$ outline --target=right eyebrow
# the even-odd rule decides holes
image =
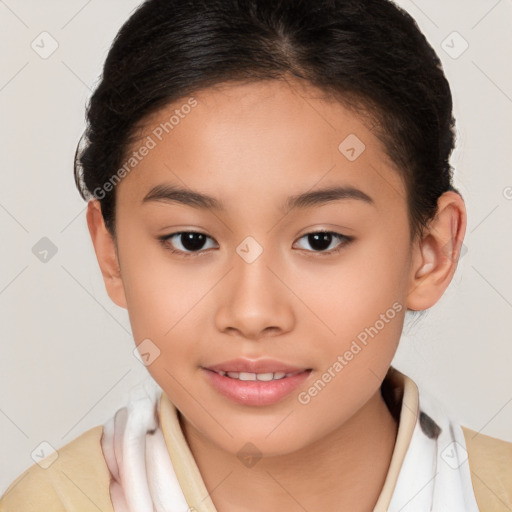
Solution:
[[[187,189],[167,183],[162,183],[154,187],[146,194],[142,200],[142,203],[153,201],[159,202],[178,203],[196,208],[205,209],[215,209],[223,212],[225,209],[224,205],[218,199],[200,192]]]

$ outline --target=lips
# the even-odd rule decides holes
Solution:
[[[294,366],[275,360],[270,359],[250,360],[240,358],[202,368],[209,383],[216,391],[235,402],[244,405],[261,406],[270,405],[280,401],[308,379],[313,369]]]

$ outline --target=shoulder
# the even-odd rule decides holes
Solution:
[[[512,510],[512,442],[506,441],[479,433],[469,428],[462,426],[468,454],[468,459],[474,491],[481,512],[499,512]]]
[[[113,511],[109,493],[110,475],[101,448],[101,438],[104,426],[99,425],[83,433],[38,463],[31,466],[14,480],[0,498],[0,512],[29,512],[50,511],[55,512],[96,511],[101,510],[105,512]]]

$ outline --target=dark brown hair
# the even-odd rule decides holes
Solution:
[[[438,57],[410,16],[390,1],[384,0],[146,0],[131,16],[118,33],[107,56],[101,79],[89,102],[87,110],[87,127],[75,154],[75,181],[82,197],[99,199],[106,226],[115,238],[115,187],[103,187],[119,169],[135,136],[138,124],[157,110],[200,89],[232,81],[251,81],[283,78],[289,75],[300,78],[342,101],[356,99],[377,121],[378,135],[384,143],[388,155],[398,168],[406,186],[412,240],[437,213],[437,200],[444,191],[454,190],[449,158],[454,146],[454,124],[451,92]]]

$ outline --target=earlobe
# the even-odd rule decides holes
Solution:
[[[108,295],[115,304],[126,309],[127,307],[125,294],[117,250],[115,242],[111,234],[106,228],[101,210],[100,202],[96,199],[93,199],[88,202],[87,211],[87,222],[89,231],[100,268]]]
[[[432,220],[422,238],[414,245],[409,288],[407,298],[407,308],[416,311],[427,309],[431,307],[439,300],[450,283],[456,270],[467,223],[466,211],[463,199],[457,192],[447,191],[439,198],[436,217]]]

